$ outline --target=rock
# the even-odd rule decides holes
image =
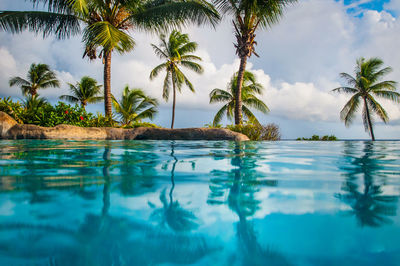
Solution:
[[[59,139],[82,140],[131,140],[135,139],[142,140],[221,140],[244,141],[249,141],[248,136],[225,129],[192,128],[180,129],[148,128],[141,127],[134,129],[109,128],[81,127],[69,125],[59,125],[55,127],[42,127],[34,125],[20,124],[6,114],[0,111],[0,137],[6,139]]]
[[[3,112],[0,111],[0,138],[5,138],[8,130],[17,124],[17,122],[10,116],[7,113]]]
[[[246,135],[242,134],[226,129],[220,129],[198,128],[172,129],[155,128],[142,128],[145,130],[141,133],[138,133],[136,139],[162,140],[221,140],[244,141],[248,141],[249,139]]]

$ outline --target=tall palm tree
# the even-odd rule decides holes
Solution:
[[[255,32],[259,29],[265,29],[277,23],[282,16],[285,8],[290,4],[297,2],[297,0],[267,0],[263,1],[253,0],[212,0],[222,13],[228,14],[233,16],[233,25],[235,30],[236,44],[235,42],[236,53],[240,59],[240,65],[237,77],[237,88],[235,95],[235,124],[242,124],[242,105],[241,92],[243,83],[244,73],[246,69],[247,59],[251,57],[252,54],[258,55],[255,51],[255,45],[258,43],[254,40],[256,36]]]
[[[180,93],[183,83],[194,93],[194,88],[192,84],[183,73],[180,67],[184,67],[200,74],[203,73],[203,67],[195,61],[201,61],[201,58],[189,53],[194,52],[197,48],[197,43],[189,40],[188,34],[183,34],[175,30],[173,30],[170,35],[167,42],[165,34],[161,34],[160,37],[161,42],[160,47],[152,44],[154,51],[162,60],[165,60],[165,62],[155,67],[150,74],[150,79],[157,77],[160,72],[164,70],[166,71],[166,75],[164,79],[163,90],[163,98],[168,102],[171,86],[172,83],[173,99],[171,128],[175,127],[174,126],[176,99],[176,91],[177,89]]]
[[[84,57],[87,56],[91,59],[102,58],[104,65],[104,90],[105,112],[108,117],[112,116],[111,95],[111,52],[116,51],[121,54],[133,50],[135,42],[128,32],[133,29],[150,30],[168,29],[192,22],[199,24],[209,23],[214,26],[219,20],[219,15],[212,5],[203,0],[187,0],[183,1],[177,0],[168,1],[150,0],[143,1],[129,0],[98,0],[94,1],[84,0],[31,0],[36,7],[39,3],[48,4],[48,11],[0,11],[0,29],[15,33],[21,32],[26,29],[36,32],[42,31],[44,37],[52,33],[62,39],[81,32],[80,23],[84,24],[83,35],[83,40],[85,47]],[[100,49],[99,54],[95,51]]]
[[[399,103],[400,101],[400,94],[396,92],[396,81],[383,81],[379,82],[384,76],[392,71],[392,68],[388,67],[381,69],[383,62],[380,58],[372,58],[367,60],[364,58],[358,58],[355,70],[355,78],[346,73],[341,73],[340,76],[348,83],[349,87],[340,87],[333,90],[335,92],[351,94],[353,95],[341,111],[340,116],[345,123],[346,127],[350,125],[354,119],[355,115],[359,108],[361,101],[363,104],[362,118],[366,133],[369,132],[373,141],[375,140],[373,129],[373,121],[371,115],[373,113],[377,114],[380,119],[387,124],[389,120],[388,114],[380,104],[376,101],[374,97],[383,98]]]
[[[120,116],[122,125],[129,125],[133,122],[137,121],[138,122],[142,119],[148,118],[152,119],[157,112],[156,107],[159,105],[156,99],[146,96],[141,89],[130,89],[127,85],[124,89],[121,100],[117,101],[113,96],[113,105],[116,113]]]
[[[251,111],[250,112],[249,106],[264,113],[268,113],[269,109],[265,103],[261,100],[256,97],[255,94],[262,94],[263,88],[261,84],[257,82],[256,78],[253,73],[245,70],[243,77],[243,86],[241,92],[241,97],[243,104],[241,105],[242,111],[247,118],[248,119],[258,124],[260,123]],[[214,89],[210,94],[210,103],[221,102],[227,103],[219,110],[215,116],[213,122],[214,127],[219,124],[225,114],[227,115],[228,119],[232,119],[234,111],[236,100],[236,92],[238,88],[237,85],[238,79],[237,81],[238,72],[232,76],[230,83],[229,82],[226,90]]]
[[[10,79],[9,82],[10,87],[15,85],[20,87],[23,94],[25,96],[28,94],[32,96],[37,96],[37,89],[44,89],[52,87],[56,88],[60,87],[60,83],[56,76],[56,74],[52,71],[51,71],[49,66],[45,64],[37,64],[33,63],[30,67],[26,79],[17,76]]]
[[[63,95],[58,98],[68,101],[72,103],[80,103],[84,110],[88,103],[96,103],[101,101],[104,97],[98,96],[101,91],[102,85],[98,85],[96,80],[87,76],[82,77],[80,82],[78,82],[74,85],[70,83],[68,83],[72,95]]]

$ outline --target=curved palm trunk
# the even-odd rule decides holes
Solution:
[[[242,103],[241,94],[245,69],[246,69],[247,60],[247,56],[241,56],[240,61],[240,65],[237,80],[237,88],[235,96],[235,125],[237,125],[242,124]]]
[[[112,116],[111,96],[111,51],[107,52],[104,52],[104,96],[105,110],[105,114],[108,118]]]
[[[367,120],[369,126],[370,134],[373,142],[374,140],[375,142],[375,135],[374,137],[373,127],[370,116],[369,110],[366,99],[367,98],[363,98],[366,110]]]
[[[172,112],[172,116],[171,129],[173,129],[174,125],[175,112],[176,100],[176,93],[175,82],[173,78],[172,82],[173,86],[173,101]]]

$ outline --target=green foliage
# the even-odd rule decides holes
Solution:
[[[70,91],[71,95],[63,95],[58,98],[65,100],[71,103],[80,103],[83,108],[89,103],[96,103],[102,101],[103,97],[100,96],[101,90],[102,85],[98,85],[96,80],[88,76],[81,77],[81,81],[76,83],[76,85],[69,83]]]
[[[6,97],[8,98],[0,98],[0,111],[4,112],[11,116],[13,118],[19,123],[23,123],[22,119],[21,118],[23,110],[22,104],[19,102],[13,102],[10,97]]]
[[[204,127],[207,128],[222,128],[222,125],[221,124],[217,124],[215,125],[212,123],[207,123],[209,124],[205,124]]]
[[[140,127],[157,128],[161,128],[161,127],[155,124],[147,122],[136,122],[132,123],[130,125],[122,126],[122,128],[136,128]]]
[[[226,127],[231,130],[236,132],[241,133],[249,137],[250,140],[263,141],[263,140],[268,141],[276,141],[281,139],[281,136],[279,128],[276,124],[268,124],[264,126],[257,123],[245,122],[247,123],[236,125],[230,125]]]
[[[157,112],[157,108],[158,104],[157,100],[146,95],[144,93],[141,89],[130,89],[128,85],[124,89],[121,99],[118,101],[112,96],[113,106],[120,119],[121,126],[128,126],[133,123],[141,122],[142,119],[148,118],[153,119],[153,118]]]
[[[326,135],[321,137],[317,135],[314,135],[310,138],[298,138],[295,140],[300,141],[336,141],[338,140],[336,136],[332,135]]]
[[[186,85],[190,91],[195,92],[193,85],[182,71],[183,67],[199,74],[203,73],[203,69],[201,65],[196,62],[201,61],[201,58],[191,53],[197,50],[197,43],[190,41],[188,34],[183,34],[173,29],[167,40],[166,34],[160,34],[160,46],[152,45],[154,51],[157,56],[164,61],[164,62],[157,66],[151,71],[150,76],[151,80],[158,76],[160,72],[164,71],[166,73],[163,85],[163,98],[168,101],[170,92],[172,86],[173,94],[173,103],[172,107],[173,109],[172,113],[173,113],[171,124],[171,128],[173,128],[175,115],[176,91],[181,92],[182,85]]]
[[[45,89],[51,87],[56,88],[60,87],[60,83],[56,76],[56,74],[52,71],[48,65],[44,64],[37,64],[33,63],[30,67],[26,79],[19,77],[12,77],[9,81],[10,87],[15,86],[19,86],[24,96],[29,95],[33,96],[37,94],[37,89]]]
[[[346,126],[349,126],[353,121],[360,107],[363,106],[362,115],[363,124],[366,132],[369,132],[373,140],[375,140],[373,129],[373,120],[371,115],[376,114],[385,124],[390,120],[385,109],[377,102],[375,98],[387,99],[396,103],[400,103],[400,93],[396,92],[397,88],[396,89],[397,82],[393,81],[380,81],[384,76],[393,71],[391,67],[380,68],[384,65],[382,60],[378,58],[374,58],[366,59],[361,57],[357,60],[357,64],[354,77],[346,73],[341,73],[340,77],[344,79],[348,85],[348,87],[340,87],[333,90],[335,92],[353,95],[340,112],[340,117],[344,122]]]
[[[256,97],[257,94],[261,95],[264,89],[260,83],[257,83],[257,79],[253,73],[249,71],[245,71],[244,74],[242,88],[241,92],[242,106],[242,111],[245,117],[250,120],[254,121],[254,124],[260,124],[255,115],[251,112],[250,108],[255,109],[263,113],[268,113],[269,109],[265,103],[260,99]],[[209,95],[210,99],[210,103],[216,103],[221,102],[226,104],[216,113],[213,122],[214,126],[215,125],[219,124],[225,114],[229,120],[232,120],[236,101],[235,97],[238,86],[237,85],[237,81],[238,73],[235,73],[228,84],[226,90],[222,90],[217,88],[211,91]]]
[[[99,112],[97,112],[96,116],[93,117],[90,121],[90,126],[93,127],[115,127],[119,124],[118,123],[113,117],[106,116]]]
[[[54,107],[48,103],[46,103],[38,107],[39,108],[29,109],[25,108],[25,112],[22,119],[25,124],[33,124],[46,127],[52,127],[61,124],[66,124],[85,127],[91,126],[90,122],[93,117],[92,114],[88,113],[81,107],[77,105],[73,106],[69,105],[59,102]]]
[[[29,96],[27,97],[23,103],[18,102],[13,102],[9,97],[7,98],[0,99],[0,110],[8,114],[15,119],[18,123],[25,124],[32,124],[47,127],[52,127],[61,124],[67,124],[84,127],[94,127],[115,126],[116,122],[106,117],[99,113],[95,116],[91,113],[87,113],[83,108],[77,105],[73,106],[59,102],[54,106],[53,106],[42,98]]]

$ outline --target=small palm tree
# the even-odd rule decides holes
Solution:
[[[98,85],[96,80],[87,76],[81,77],[81,81],[76,83],[76,85],[69,83],[70,91],[72,95],[63,95],[58,98],[65,100],[72,103],[80,103],[84,110],[88,103],[96,103],[102,101],[103,97],[99,96],[101,89],[102,85]]]
[[[254,40],[256,36],[255,32],[260,29],[266,29],[277,23],[282,16],[286,7],[291,4],[297,2],[297,0],[267,0],[263,1],[249,0],[213,0],[218,9],[223,13],[228,14],[233,16],[233,25],[235,30],[236,44],[235,42],[236,53],[240,59],[240,64],[237,79],[237,90],[235,90],[235,124],[242,124],[242,104],[241,93],[244,75],[246,69],[247,59],[251,57],[253,53],[258,56],[255,50],[255,45],[258,43]]]
[[[19,77],[12,77],[9,81],[10,88],[15,85],[20,87],[24,96],[28,94],[32,96],[37,95],[37,89],[45,89],[51,87],[56,88],[60,87],[60,83],[56,76],[56,74],[52,71],[51,71],[49,66],[45,64],[37,64],[33,63],[30,67],[26,79]]]
[[[348,83],[350,87],[340,87],[333,90],[335,92],[351,94],[353,95],[341,111],[340,116],[345,123],[346,127],[350,125],[354,119],[355,115],[362,101],[363,104],[362,119],[366,132],[369,132],[373,141],[375,140],[373,129],[373,122],[371,114],[375,113],[383,122],[387,123],[389,120],[388,114],[380,104],[376,101],[374,97],[383,98],[399,103],[400,101],[400,93],[395,92],[397,83],[394,81],[379,81],[384,76],[392,71],[392,68],[388,67],[381,69],[383,62],[380,58],[372,58],[367,60],[364,58],[359,58],[357,61],[357,65],[355,71],[356,76],[354,77],[346,73],[341,73],[340,76]]]
[[[150,74],[150,79],[157,77],[160,72],[164,70],[166,71],[166,75],[164,79],[163,92],[163,98],[168,102],[171,86],[172,83],[173,96],[172,117],[171,128],[173,128],[174,124],[176,100],[176,91],[177,89],[180,93],[183,83],[194,93],[194,88],[192,84],[183,73],[180,67],[184,67],[200,74],[203,73],[203,68],[195,61],[201,61],[201,58],[190,53],[194,52],[197,48],[197,42],[189,42],[189,36],[174,30],[170,35],[167,42],[165,34],[160,35],[161,42],[160,47],[152,44],[155,54],[166,62],[155,67]]]
[[[23,102],[23,106],[28,112],[35,113],[39,108],[44,107],[47,103],[46,99],[39,97],[36,95],[30,95],[26,97],[26,98]]]
[[[120,117],[122,125],[129,125],[133,122],[139,122],[143,119],[148,118],[152,119],[157,112],[156,107],[159,105],[156,99],[146,96],[141,89],[129,89],[128,85],[124,89],[121,100],[117,101],[114,96],[112,97],[113,103],[114,108],[116,112]]]
[[[257,82],[256,78],[253,73],[245,70],[243,81],[243,86],[241,92],[241,97],[243,102],[242,107],[242,111],[245,116],[249,120],[259,124],[259,122],[249,108],[251,107],[255,109],[264,113],[268,113],[269,109],[265,103],[261,100],[256,97],[255,94],[262,94],[263,88],[261,84]],[[214,126],[218,125],[222,119],[225,113],[230,121],[233,117],[236,100],[235,95],[237,88],[237,78],[238,72],[232,76],[230,83],[229,82],[226,90],[215,89],[209,94],[210,99],[210,103],[221,102],[227,103],[217,112],[214,118],[213,123]]]

